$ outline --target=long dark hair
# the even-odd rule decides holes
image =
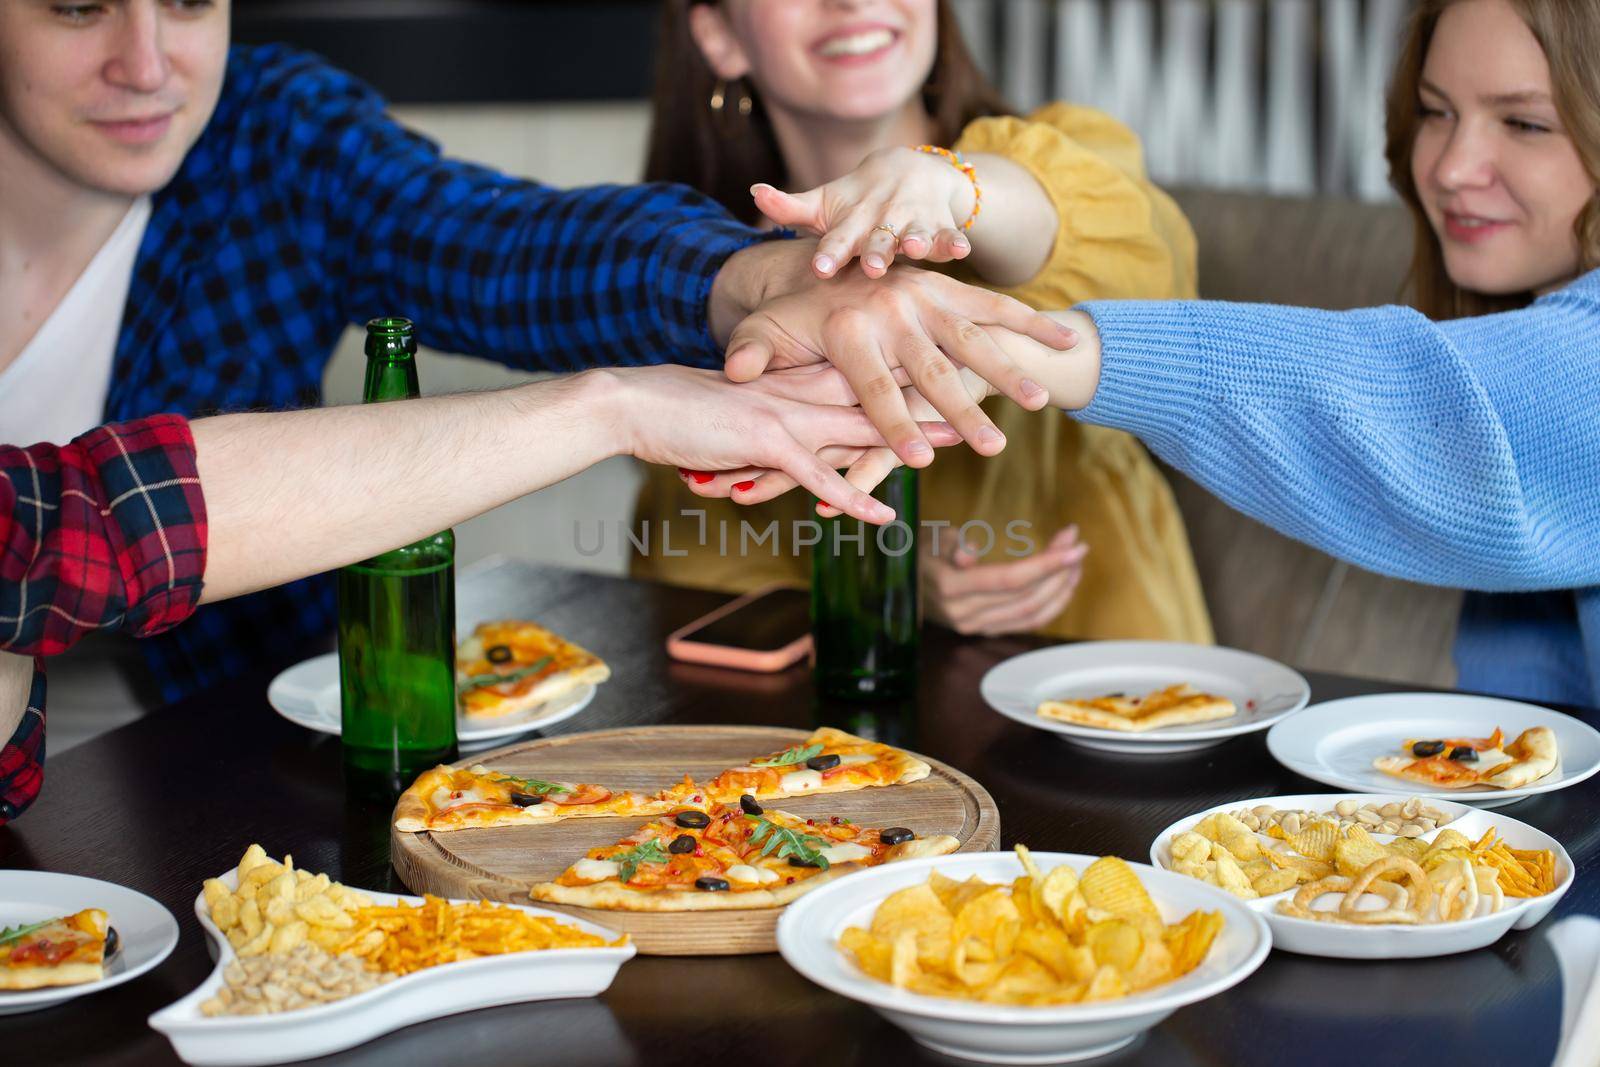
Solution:
[[[1518,308],[1531,302],[1533,294],[1484,294],[1459,287],[1448,275],[1439,241],[1425,213],[1412,171],[1412,149],[1421,123],[1418,108],[1419,84],[1434,30],[1442,13],[1457,0],[1422,0],[1414,9],[1387,96],[1386,149],[1390,183],[1414,216],[1414,249],[1409,281],[1413,305],[1434,320],[1480,315]],[[1600,43],[1600,17],[1592,6],[1556,0],[1510,0],[1541,46],[1550,65],[1554,104],[1592,181],[1600,182]],[[1600,265],[1600,196],[1598,192],[1580,213],[1574,224],[1580,248],[1580,268],[1586,272]]]
[[[690,33],[689,12],[694,5],[715,0],[664,0],[658,42],[652,124],[645,180],[687,184],[721,202],[736,218],[753,223],[758,217],[748,189],[759,181],[786,187],[788,174],[769,118],[753,86],[728,86],[724,106],[717,112],[709,104],[719,82]],[[973,61],[948,0],[938,0],[936,55],[922,94],[941,144],[952,145],[969,122],[982,117],[1014,113]],[[738,99],[747,94],[752,102],[748,115],[741,115]]]

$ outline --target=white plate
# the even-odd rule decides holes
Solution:
[[[116,884],[79,876],[33,871],[0,871],[0,928],[70,915],[90,907],[105,910],[122,943],[118,952],[104,968],[105,976],[99,982],[26,991],[0,991],[0,1016],[31,1011],[122,984],[154,968],[169,955],[178,942],[179,926],[170,912],[152,898]]]
[[[278,674],[268,686],[268,701],[281,716],[303,727],[336,736],[341,733],[341,708],[337,653],[329,653],[302,662]],[[576,716],[593,700],[597,689],[594,684],[585,684],[554,700],[514,715],[486,720],[472,720],[457,712],[458,741],[464,745],[472,745],[551,726]]]
[[[1600,771],[1600,733],[1576,718],[1537,706],[1504,699],[1447,693],[1389,693],[1341,699],[1315,705],[1273,727],[1266,738],[1270,753],[1286,768],[1312,780],[1348,790],[1366,792],[1397,792],[1494,808],[1528,796],[1576,785]],[[1500,726],[1508,743],[1525,729],[1543,725],[1554,730],[1560,752],[1557,769],[1530,785],[1517,789],[1429,790],[1424,786],[1373,769],[1372,761],[1379,756],[1401,754],[1400,741],[1409,738],[1487,737]]]
[[[1310,686],[1300,674],[1268,658],[1225,647],[1149,641],[1104,641],[1062,645],[1019,655],[1000,663],[985,674],[979,688],[984,700],[1002,714],[1024,725],[1056,733],[1088,747],[1114,752],[1147,754],[1187,751],[1213,746],[1235,736],[1262,730],[1305,706],[1310,696]],[[1233,701],[1239,710],[1232,718],[1133,734],[1047,719],[1036,712],[1045,700],[1096,697],[1116,692],[1143,693],[1185,682]]]
[[[202,894],[196,897],[195,911],[209,939],[217,963],[211,975],[189,995],[150,1016],[149,1025],[169,1038],[181,1060],[199,1067],[276,1064],[320,1056],[347,1049],[404,1026],[457,1013],[507,1004],[597,995],[609,987],[621,965],[636,954],[636,947],[555,949],[504,954],[431,967],[342,1000],[297,1011],[270,1015],[206,1017],[198,1007],[223,985],[222,971],[236,958],[232,946],[212,922]],[[512,905],[532,914],[549,916],[614,941],[621,934],[608,928],[536,907]],[[378,904],[421,903],[421,898],[360,890]],[[218,877],[230,888],[237,888],[236,870]]]
[[[1222,911],[1225,924],[1201,966],[1176,981],[1114,1001],[1044,1007],[1004,1006],[923,995],[892,987],[861,972],[836,943],[847,926],[867,927],[878,904],[894,891],[924,883],[933,869],[959,880],[975,874],[994,883],[1008,883],[1025,873],[1014,854],[997,852],[926,858],[871,868],[828,884],[789,905],[777,924],[777,945],[785,960],[808,979],[838,994],[869,1005],[927,1047],[957,1057],[1004,1064],[1046,1064],[1084,1059],[1114,1051],[1184,1006],[1220,993],[1245,979],[1263,962],[1271,947],[1271,934],[1262,918],[1231,895],[1188,878],[1137,863],[1131,864],[1168,922],[1176,922],[1194,910]],[[1073,854],[1035,852],[1033,857],[1045,871],[1066,862],[1081,872],[1098,857]]]
[[[1457,816],[1452,822],[1421,836],[1429,842],[1445,829],[1453,828],[1476,841],[1491,825],[1513,848],[1550,849],[1556,856],[1556,889],[1537,898],[1506,898],[1506,907],[1494,914],[1456,922],[1412,926],[1336,924],[1281,915],[1275,910],[1279,901],[1293,897],[1293,890],[1242,903],[1264,915],[1272,930],[1274,947],[1297,953],[1343,959],[1391,959],[1441,956],[1477,949],[1494,943],[1510,929],[1529,929],[1545,918],[1572,884],[1575,871],[1570,856],[1555,839],[1528,824],[1472,806],[1447,801],[1429,800],[1431,806]],[[1212,812],[1230,812],[1265,804],[1280,809],[1331,811],[1340,800],[1354,800],[1359,804],[1401,802],[1416,794],[1402,792],[1374,794],[1307,794],[1243,800],[1215,807],[1185,818],[1163,830],[1151,845],[1151,862],[1164,869],[1171,864],[1170,843],[1173,835],[1191,829]],[[1390,835],[1373,835],[1380,841],[1395,840]]]

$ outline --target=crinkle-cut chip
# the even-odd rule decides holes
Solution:
[[[1475,857],[1471,850],[1464,848],[1456,847],[1447,849],[1432,848],[1425,854],[1419,864],[1425,871],[1431,872],[1441,865],[1448,865],[1453,866],[1456,861],[1465,861],[1470,863]]]
[[[1143,948],[1144,938],[1140,931],[1130,922],[1120,919],[1112,919],[1091,924],[1085,934],[1086,942],[1097,964],[1103,966],[1110,965],[1125,974],[1133,970]]]
[[[1398,838],[1384,846],[1390,854],[1400,855],[1419,863],[1421,859],[1431,847],[1429,843],[1419,838]]]
[[[1434,849],[1452,849],[1456,848],[1465,849],[1470,852],[1473,846],[1473,842],[1459,831],[1452,827],[1447,827],[1434,838],[1430,851]]]
[[[885,899],[877,908],[871,921],[871,932],[890,944],[901,928],[910,928],[917,933],[920,959],[926,964],[930,961],[942,961],[949,956],[954,920],[927,883],[898,891]]]
[[[1224,846],[1237,859],[1243,860],[1255,857],[1261,850],[1259,841],[1253,832],[1233,815],[1223,812],[1219,812],[1206,817],[1194,828],[1194,832]]]
[[[935,872],[930,877],[929,885],[952,917],[957,914],[968,901],[995,887],[975,875],[960,883]]]
[[[1073,983],[1087,982],[1097,967],[1092,953],[1086,946],[1074,944],[1064,931],[1054,926],[1035,925],[1023,928],[1014,947],[1015,952],[1031,956],[1050,969],[1062,982]]]
[[[1123,860],[1117,857],[1102,857],[1090,865],[1081,876],[1079,888],[1087,904],[1124,918],[1133,917],[1161,922],[1160,912],[1132,868]]]
[[[1139,958],[1132,969],[1124,977],[1131,992],[1136,992],[1172,980],[1173,955],[1163,938],[1145,938]]]
[[[1258,895],[1251,881],[1231,855],[1223,851],[1216,859],[1216,885],[1243,899],[1255,899]]]
[[[1300,881],[1307,882],[1332,875],[1335,871],[1334,865],[1323,861],[1312,860],[1294,853],[1272,850],[1266,850],[1265,854],[1275,867],[1295,871],[1300,877]]]
[[[1177,978],[1189,973],[1203,961],[1217,935],[1223,927],[1223,919],[1220,912],[1205,912],[1195,911],[1168,929],[1166,942],[1172,954],[1172,977]]]
[[[1266,836],[1280,840],[1286,840],[1288,836],[1287,832],[1277,823],[1272,823],[1266,830],[1262,831]]]
[[[1079,885],[1078,875],[1070,866],[1061,865],[1054,868],[1044,876],[1043,880],[1035,883],[1037,899],[1042,908],[1054,916],[1060,917],[1064,914],[1063,908]]]
[[[904,928],[899,931],[891,947],[890,968],[890,980],[893,985],[900,988],[908,988],[921,970],[918,961],[919,951],[917,933],[913,929]]]
[[[977,938],[991,946],[995,957],[1001,959],[1010,955],[1021,924],[1020,913],[1010,894],[1004,887],[994,886],[987,892],[968,901],[956,916],[951,937],[958,941],[967,938]]]
[[[1368,866],[1383,859],[1389,854],[1387,849],[1377,841],[1361,826],[1351,826],[1335,846],[1334,861],[1337,871],[1347,877],[1355,877]]]
[[[1087,987],[1082,998],[1085,1002],[1120,998],[1128,993],[1127,987],[1122,975],[1112,966],[1102,966],[1096,972]]]
[[[1174,863],[1185,862],[1201,862],[1209,858],[1213,842],[1192,830],[1173,835],[1170,846],[1170,852]]]
[[[1286,869],[1272,869],[1252,878],[1251,883],[1258,897],[1270,896],[1293,888],[1299,884],[1300,876],[1297,871]]]
[[[1340,839],[1339,828],[1335,822],[1320,820],[1302,829],[1299,833],[1291,834],[1286,839],[1288,845],[1303,856],[1325,862],[1332,862],[1335,858],[1335,848]]]

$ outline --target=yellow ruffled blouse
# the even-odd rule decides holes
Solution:
[[[1123,432],[1082,424],[1056,412],[1028,413],[1002,397],[991,397],[983,408],[1009,440],[1001,455],[987,460],[963,446],[943,449],[919,477],[922,522],[948,522],[940,547],[965,522],[984,519],[997,536],[983,563],[1009,560],[1017,542],[1005,534],[1011,522],[1041,549],[1057,531],[1074,522],[1090,549],[1076,593],[1062,614],[1037,632],[1051,636],[1096,639],[1135,638],[1211,642],[1213,634],[1184,525],[1168,483],[1140,442]],[[967,127],[956,147],[962,154],[1000,154],[1028,168],[1055,202],[1060,222],[1051,258],[1030,282],[1003,292],[1039,309],[1063,309],[1089,299],[1179,299],[1196,297],[1196,246],[1192,230],[1174,202],[1146,178],[1138,137],[1117,121],[1096,110],[1055,102],[1026,117],[981,118]],[[754,508],[695,497],[671,468],[650,468],[637,503],[636,522],[649,547],[635,550],[630,569],[635,576],[737,593],[775,582],[806,584],[810,575],[809,549],[793,550],[788,536],[797,521],[815,517],[812,498],[799,491]],[[741,544],[741,521],[757,534],[776,518],[781,540]],[[972,239],[983,240],[981,216]]]

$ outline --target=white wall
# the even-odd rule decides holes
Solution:
[[[415,106],[395,109],[397,118],[438,141],[448,153],[559,186],[635,181],[642,174],[649,109],[642,103],[541,106]],[[620,574],[626,566],[616,538],[610,536],[600,555],[580,556],[574,548],[573,522],[580,517],[591,532],[594,520],[603,520],[610,531],[614,521],[630,518],[642,468],[634,461],[621,457],[456,527],[459,565],[496,554]],[[418,369],[425,393],[494,388],[535,377],[485,360],[423,351]],[[345,335],[324,377],[328,403],[358,402],[363,370],[362,331],[354,326]]]

